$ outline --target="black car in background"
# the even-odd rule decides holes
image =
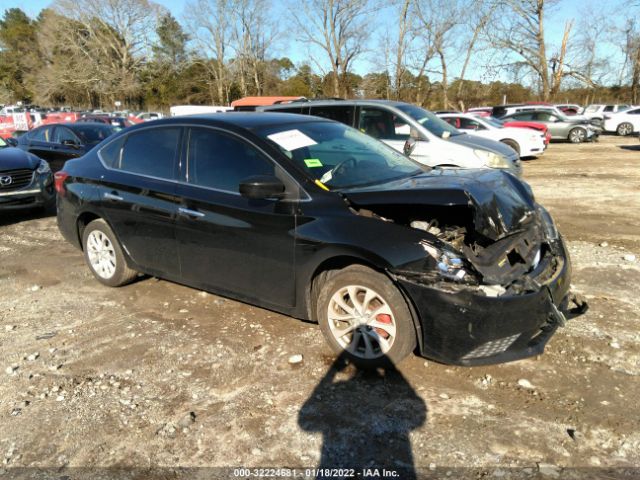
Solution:
[[[108,125],[96,123],[63,123],[40,126],[11,141],[15,146],[47,161],[54,172],[60,170],[67,160],[81,156],[117,131],[115,127]]]
[[[549,214],[535,202],[529,186],[512,175],[498,170],[429,170],[382,143],[343,124],[311,116],[270,113],[237,113],[172,118],[135,126],[115,135],[78,161],[70,161],[54,176],[58,195],[58,227],[67,240],[84,251],[85,260],[95,277],[105,285],[120,286],[132,281],[140,271],[318,323],[331,347],[362,366],[374,366],[388,359],[396,363],[416,349],[424,356],[455,364],[476,364],[506,361],[538,354],[564,319],[560,310],[567,306],[571,272],[569,256]]]
[[[100,123],[113,126],[117,130],[121,130],[135,124],[129,120],[125,118],[119,117],[114,117],[106,115],[87,115],[77,120],[77,123]]]
[[[52,173],[47,162],[19,149],[11,147],[0,137],[0,211],[38,207],[49,209],[55,205],[55,195]]]

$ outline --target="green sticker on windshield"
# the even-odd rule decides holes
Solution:
[[[310,168],[321,167],[323,166],[320,160],[318,159],[312,158],[314,159],[305,159],[304,161],[307,167]]]

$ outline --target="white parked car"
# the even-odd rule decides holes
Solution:
[[[499,141],[511,147],[522,157],[527,157],[540,155],[544,153],[545,148],[544,135],[537,131],[528,129],[509,127],[504,127],[500,120],[489,117],[479,117],[469,114],[441,114],[441,118],[458,129],[473,135]]]
[[[136,117],[137,118],[146,122],[146,121],[150,121],[164,118],[163,114],[159,112],[141,112],[143,113],[139,113]]]
[[[631,106],[624,104],[590,104],[581,111],[581,115],[589,119],[599,119],[603,120],[605,115],[610,114],[621,112],[629,108]]]
[[[615,113],[608,113],[604,115],[604,122],[603,126],[605,131],[610,132],[615,132],[619,135],[624,136],[640,131],[640,107],[631,107],[630,109]]]

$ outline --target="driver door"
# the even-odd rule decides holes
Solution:
[[[81,156],[83,152],[81,145],[81,140],[67,127],[56,125],[53,132],[52,143],[52,163],[51,167],[54,172],[60,170],[64,165],[67,160]]]

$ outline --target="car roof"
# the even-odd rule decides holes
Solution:
[[[152,126],[189,123],[198,124],[205,124],[216,126],[230,125],[242,128],[249,129],[260,128],[270,126],[305,123],[332,122],[330,120],[298,114],[286,113],[264,112],[218,112],[211,113],[164,118],[153,122],[152,125],[146,124],[140,124],[137,126]]]
[[[285,109],[285,108],[293,106],[298,107],[323,106],[348,105],[383,105],[395,107],[408,105],[412,105],[405,102],[380,99],[353,99],[351,100],[323,100],[301,101],[295,101],[284,104],[280,104],[264,107],[264,109],[269,110]]]

